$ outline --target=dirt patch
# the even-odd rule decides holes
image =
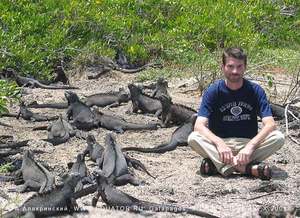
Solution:
[[[135,171],[137,177],[144,182],[140,187],[134,187],[129,185],[120,187],[120,189],[139,199],[160,203],[171,203],[180,206],[203,210],[221,217],[258,217],[258,210],[262,204],[271,203],[277,204],[287,208],[293,205],[299,205],[300,167],[300,147],[287,139],[283,148],[266,161],[276,165],[280,170],[277,177],[272,180],[277,183],[280,191],[275,189],[271,194],[259,197],[267,192],[252,191],[261,185],[261,180],[242,177],[237,175],[226,179],[218,176],[214,177],[203,177],[198,174],[201,158],[188,147],[179,147],[174,151],[163,154],[143,154],[131,152],[130,155],[144,163],[150,172],[158,177],[154,179],[139,171]],[[41,124],[10,118],[1,118],[1,121],[13,125],[14,129],[0,127],[1,134],[14,135],[17,140],[31,139],[28,149],[45,152],[35,154],[36,159],[48,163],[56,175],[60,175],[67,170],[67,163],[74,160],[77,153],[82,152],[86,145],[84,140],[73,138],[65,144],[54,146],[40,140],[47,137],[46,131],[33,132],[30,128]],[[136,80],[136,75],[130,75],[117,72],[112,72],[95,80],[89,80],[82,78],[72,81],[73,85],[80,87],[77,92],[80,97],[99,92],[117,90],[121,87],[127,88],[127,84]],[[124,147],[129,146],[137,146],[152,147],[168,141],[176,127],[160,129],[153,131],[127,131],[116,136],[118,143]],[[103,209],[104,204],[99,200],[96,208],[89,207],[92,196],[87,196],[77,200],[80,206],[89,210],[89,214],[81,214],[77,217],[100,217],[122,217],[126,216],[135,217],[141,217],[151,215],[155,217],[170,217],[171,213],[158,213],[146,212],[140,215],[119,211]],[[197,110],[200,96],[185,91],[192,89],[193,79],[174,79],[169,81],[169,90],[174,102],[182,103]],[[39,104],[52,101],[58,102],[64,99],[63,90],[53,90],[33,89],[30,94],[23,97],[26,103],[36,100]],[[9,210],[21,204],[26,199],[33,193],[15,194],[6,192],[10,188],[15,188],[14,183],[1,183],[1,188],[12,200],[8,201],[0,197],[0,207]],[[131,102],[119,107],[105,110],[105,112],[114,114],[123,117],[129,121],[142,123],[157,121],[155,117],[128,114],[124,113],[131,107]],[[104,136],[109,131],[101,128],[90,131],[96,138],[103,146]],[[46,109],[33,109],[34,112],[52,115],[66,112],[64,110]],[[18,106],[12,105],[10,111],[16,111]],[[187,86],[177,87],[186,82]],[[183,215],[171,215],[178,218]],[[89,159],[86,165],[91,166]]]

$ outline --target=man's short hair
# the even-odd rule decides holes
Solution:
[[[245,52],[244,52],[242,48],[236,47],[229,47],[231,48],[227,48],[223,53],[222,58],[223,65],[225,65],[228,57],[231,57],[236,59],[243,60],[246,67],[247,63],[247,56]]]

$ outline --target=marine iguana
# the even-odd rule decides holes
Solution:
[[[161,103],[158,99],[152,98],[151,97],[141,92],[143,91],[133,84],[129,84],[128,87],[130,91],[131,98],[132,104],[132,111],[133,113],[137,113],[139,110],[143,113],[151,113],[158,117],[161,113],[162,111],[162,107]]]
[[[126,160],[128,166],[138,170],[143,171],[151,177],[155,179],[157,178],[151,174],[146,168],[144,164],[140,161],[136,159],[129,156],[127,155],[129,154],[124,154],[124,156]]]
[[[103,159],[104,147],[98,143],[93,135],[89,134],[86,139],[87,145],[87,146],[83,153],[83,155],[84,159],[86,155],[89,155],[90,159],[95,162],[96,162],[99,167],[103,167],[102,166]]]
[[[151,97],[159,99],[158,98],[162,95],[169,96],[169,94],[167,90],[168,86],[168,82],[163,78],[162,77],[158,78],[158,79],[156,83],[155,89],[151,95]]]
[[[50,124],[49,126],[36,127],[32,130],[42,130],[47,129],[48,133],[48,135],[47,139],[43,139],[41,140],[46,141],[51,143],[54,145],[58,145],[67,142],[70,138],[75,136],[78,138],[85,138],[84,134],[80,131],[75,129],[72,125],[65,120],[63,118],[61,114],[58,119]]]
[[[111,182],[116,185],[120,186],[129,183],[135,186],[139,185],[139,183],[129,172],[127,163],[123,153],[122,152],[120,147],[116,142],[115,136],[114,136],[110,133],[108,133],[105,138],[105,145],[106,145],[103,156],[103,161],[102,168],[103,172],[105,175],[109,180]]]
[[[206,212],[191,209],[173,205],[159,204],[140,200],[121,191],[115,188],[109,181],[103,172],[99,171],[95,171],[96,180],[98,185],[97,193],[92,200],[92,206],[95,207],[100,196],[107,206],[118,209],[122,209],[137,212],[144,210],[150,210],[156,212],[168,212],[182,214],[180,213],[185,213],[202,217],[212,218],[216,218],[218,217]]]
[[[129,95],[125,90],[124,88],[120,88],[118,92],[99,93],[91,95],[86,97],[84,101],[85,104],[90,107],[96,105],[94,106],[103,107],[110,106],[108,107],[118,106],[122,103],[125,103],[129,101],[130,99]]]
[[[28,108],[49,108],[62,109],[66,109],[68,108],[68,104],[67,102],[63,102],[51,103],[38,104],[37,101],[34,101],[27,105]]]
[[[97,121],[99,126],[107,129],[110,130],[116,131],[118,133],[122,133],[127,130],[155,130],[158,128],[156,123],[150,124],[139,124],[127,122],[125,119],[118,117],[110,115],[105,114],[99,111],[99,110],[95,110],[93,111],[96,116]]]
[[[46,168],[39,163],[34,160],[32,152],[28,150],[24,152],[21,169],[17,172],[16,173],[16,179],[21,174],[23,179],[25,183],[17,190],[20,192],[25,192],[28,188],[32,190],[40,190],[37,192],[42,193],[51,191],[54,187],[55,184],[54,177]]]
[[[29,120],[35,122],[39,122],[55,120],[59,117],[55,116],[46,116],[36,113],[33,112],[27,109],[27,107],[24,102],[21,102],[20,104],[20,108],[18,113],[11,113],[3,114],[0,116],[15,117],[16,117],[18,120],[20,116],[21,117],[25,120]]]
[[[89,174],[87,166],[86,166],[83,154],[79,153],[76,158],[76,161],[73,163],[68,163],[68,168],[70,168],[69,173],[70,174],[79,174],[81,178],[81,179],[78,183],[75,189],[75,191],[78,191],[82,189],[84,184],[88,183],[92,183],[92,181],[90,177],[89,178]]]
[[[197,113],[198,112],[193,109],[188,107],[180,104],[176,104],[172,103],[171,97],[163,94],[159,97],[159,99],[162,105],[162,111],[161,115],[162,125],[164,127],[169,127],[171,123],[176,125],[180,125],[188,120],[193,114]]]
[[[76,93],[69,91],[65,91],[65,96],[68,102],[68,108],[66,113],[69,120],[73,119],[72,120],[71,124],[75,126],[79,129],[87,130],[91,130],[91,129],[99,126],[98,123],[99,123],[96,118],[96,116],[89,107],[80,100]]]
[[[154,147],[150,148],[132,147],[126,147],[122,148],[122,151],[137,151],[145,153],[166,153],[164,152],[175,150],[179,145],[186,146],[187,142],[188,136],[192,133],[197,116],[195,113],[189,120],[189,121],[185,123],[180,126],[173,132],[170,140],[169,143],[159,145],[159,146]]]
[[[3,218],[14,218],[27,215],[31,215],[31,217],[45,217],[68,213],[70,214],[74,213],[77,206],[76,203],[75,198],[73,198],[74,191],[77,184],[80,179],[80,175],[76,174],[74,175],[70,175],[65,181],[63,187],[58,188],[49,193],[35,195],[31,197],[23,203],[23,205],[3,215]]]
[[[21,76],[16,73],[13,69],[9,68],[3,70],[7,75],[15,80],[18,86],[23,87],[35,88],[50,89],[79,89],[76,87],[68,86],[64,85],[54,86],[42,84],[42,83],[35,79]]]
[[[91,160],[95,162],[96,162],[100,169],[102,169],[102,168],[104,153],[105,148],[97,142],[94,136],[90,134],[87,138],[86,140],[87,142],[87,147],[83,153],[83,156],[89,155]],[[142,162],[138,160],[128,156],[127,154],[124,154],[124,156],[126,160],[127,165],[141,171],[143,171],[149,175],[150,177],[155,178],[146,168]]]
[[[54,72],[56,75],[56,76],[53,81],[53,83],[56,83],[61,82],[66,85],[70,85],[70,82],[68,78],[65,73],[64,67],[63,67],[62,63],[57,64],[54,68]]]

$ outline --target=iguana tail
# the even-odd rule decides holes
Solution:
[[[154,130],[158,129],[158,128],[157,124],[139,124],[129,123],[125,125],[123,129],[128,130]]]
[[[51,108],[60,109],[64,109],[68,108],[68,104],[66,103],[51,103],[39,104],[35,101],[36,102],[33,102],[26,107],[31,108]]]
[[[79,89],[78,87],[68,86],[62,85],[58,86],[54,86],[48,85],[38,84],[39,89],[40,88],[47,89]]]
[[[167,144],[162,144],[158,146],[150,148],[133,147],[128,147],[122,148],[122,151],[136,151],[144,153],[166,153],[164,152],[175,150],[177,146],[178,145],[174,143],[171,143]]]
[[[137,211],[141,209],[144,210],[148,210],[158,212],[167,212],[179,214],[185,213],[197,216],[209,218],[220,218],[218,217],[203,211],[190,209],[188,208],[177,206],[172,205],[158,204],[150,202],[145,201],[141,201],[140,200],[139,205],[135,205],[131,206],[130,210],[133,211]]]
[[[5,123],[0,122],[0,125],[7,127],[13,128],[12,127],[12,126]]]

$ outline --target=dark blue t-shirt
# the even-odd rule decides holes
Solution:
[[[264,90],[259,85],[244,79],[243,86],[237,90],[232,90],[227,87],[224,80],[219,80],[210,85],[203,95],[202,101],[198,111],[198,116],[209,118],[209,129],[216,135],[223,138],[233,137],[252,138],[257,134],[258,130],[257,116],[263,117],[272,116],[272,112]]]

